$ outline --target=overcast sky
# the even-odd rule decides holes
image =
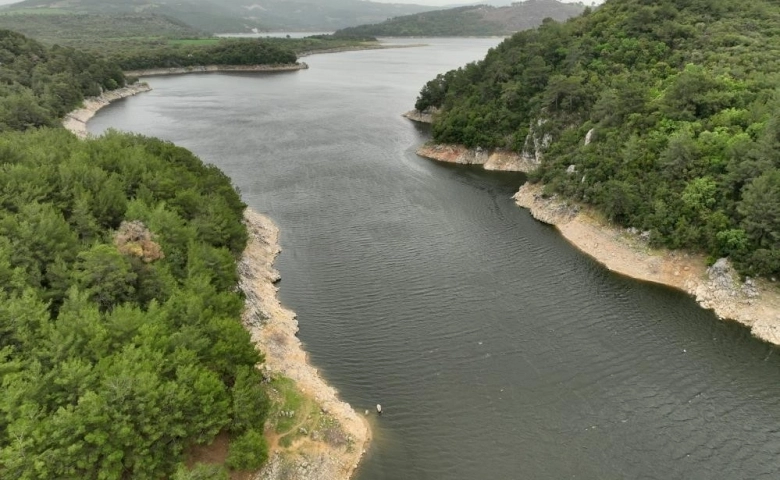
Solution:
[[[373,1],[385,3],[408,3],[424,5],[441,6],[448,5],[478,3],[467,0],[460,1],[462,0],[371,0]],[[591,3],[599,4],[603,2],[603,0],[583,0],[584,5],[591,5]],[[0,5],[4,5],[18,2],[23,0],[0,0]],[[574,3],[580,0],[559,0],[568,3]],[[484,3],[489,3],[489,0],[488,0]]]
[[[489,0],[482,2],[478,0],[403,0],[370,0],[374,2],[389,3],[415,3],[418,5],[435,5],[440,7],[447,5],[466,5],[476,3],[494,3]],[[599,5],[605,1],[603,0],[582,0],[585,5],[596,4],[594,5]],[[576,3],[581,0],[560,0],[559,1],[566,3]]]
[[[384,3],[409,3],[413,4],[437,6],[456,5],[462,5],[478,3],[483,3],[478,0],[473,1],[471,0],[372,0],[372,1]],[[592,3],[597,5],[603,3],[603,0],[582,0],[585,5],[591,5]],[[581,0],[558,0],[567,3],[575,3]],[[484,3],[493,3],[489,0],[485,0]]]
[[[371,0],[384,3],[410,3],[424,5],[441,6],[448,5],[477,3],[467,0],[463,1],[455,0]],[[603,2],[603,0],[583,0],[584,5],[589,5],[592,3],[599,4]],[[18,2],[23,0],[0,0],[0,5],[4,5]],[[568,3],[574,3],[580,0],[559,0]],[[487,4],[489,0],[485,2]]]

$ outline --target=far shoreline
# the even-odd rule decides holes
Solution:
[[[378,43],[374,44],[351,46],[337,47],[329,49],[306,51],[298,54],[298,58],[306,57],[318,54],[324,54],[348,52],[354,51],[377,50],[390,49],[425,47],[428,44],[389,44]]]
[[[297,62],[293,64],[269,64],[247,65],[203,65],[182,67],[156,68],[136,70],[131,70],[123,72],[126,77],[139,77],[160,76],[202,73],[235,72],[285,72],[303,70],[310,68],[305,62]]]
[[[152,87],[145,82],[138,82],[117,89],[105,92],[99,96],[85,98],[80,108],[75,109],[64,116],[61,123],[64,128],[80,138],[85,138],[89,135],[86,123],[101,109],[116,101],[141,93],[151,91]],[[126,77],[146,78],[146,77],[208,73],[272,72],[287,72],[305,70],[310,67],[304,62],[296,62],[295,64],[251,65],[213,65],[132,70],[123,72]],[[423,44],[395,45],[378,44],[370,45],[354,46],[304,52],[296,56],[299,58],[319,54],[338,53],[352,51],[375,50],[397,48],[408,48],[426,46]]]

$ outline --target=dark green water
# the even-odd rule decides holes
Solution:
[[[100,112],[89,126],[94,133],[112,127],[159,136],[187,147],[231,175],[249,205],[270,215],[282,229],[281,299],[299,314],[300,335],[318,368],[359,411],[382,402],[386,413],[375,422],[375,440],[358,474],[359,479],[691,479],[780,478],[780,355],[734,324],[721,322],[682,293],[612,275],[572,248],[551,228],[538,223],[509,199],[523,181],[522,176],[433,163],[415,156],[414,149],[427,138],[424,130],[398,116],[412,105],[419,88],[438,73],[481,57],[496,40],[442,40],[423,48],[354,52],[308,57],[309,71],[270,75],[208,74],[150,79],[155,91],[116,104]]]

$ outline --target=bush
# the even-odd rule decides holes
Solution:
[[[268,460],[268,446],[263,434],[256,430],[249,430],[231,442],[229,452],[226,463],[230,468],[238,470],[257,470]]]
[[[203,464],[199,463],[191,470],[184,465],[180,465],[178,469],[174,475],[172,480],[229,480],[228,472],[220,465]]]

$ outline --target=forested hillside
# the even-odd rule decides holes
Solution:
[[[297,55],[280,43],[263,39],[206,39],[199,41],[172,43],[166,43],[150,48],[120,49],[107,54],[110,59],[125,70],[195,66],[200,65],[254,65],[293,64],[297,62]]]
[[[11,130],[24,130],[29,128],[55,125],[64,114],[78,106],[85,97],[100,94],[102,90],[110,90],[125,85],[125,79],[119,67],[93,56],[68,48],[58,47],[48,48],[15,32],[0,29],[0,132]]]
[[[254,29],[261,31],[330,31],[340,28],[362,24],[379,22],[394,16],[411,14],[435,9],[435,7],[400,3],[396,4],[358,0],[173,0],[26,0],[8,7],[11,11],[46,15],[51,13],[104,14],[154,14],[167,16],[203,31],[213,33],[225,33],[248,32]]]
[[[92,48],[107,43],[114,43],[129,39],[175,39],[203,37],[207,34],[181,22],[166,16],[150,14],[113,14],[23,13],[0,10],[0,29],[9,29],[51,45],[71,46],[79,49]]]
[[[296,63],[298,53],[369,45],[377,42],[374,38],[336,37],[329,35],[316,35],[303,38],[229,38],[208,36],[168,18],[152,15],[140,15],[118,14],[114,15],[28,14],[8,13],[0,16],[0,42],[11,44],[15,42],[20,46],[6,49],[10,58],[21,52],[20,59],[15,65],[6,64],[6,68],[28,71],[25,55],[35,52],[46,52],[44,57],[34,54],[48,63],[47,73],[62,73],[51,69],[66,68],[75,69],[73,75],[80,81],[87,76],[102,75],[108,68],[119,87],[126,81],[119,70],[137,70],[159,68],[173,68],[206,65],[268,65]],[[38,87],[46,83],[63,79],[46,74],[38,76]],[[114,88],[110,81],[95,77],[96,82],[104,89]],[[64,110],[55,112],[55,118],[72,109],[74,102],[64,102]],[[77,105],[84,96],[97,95],[100,90],[90,87],[89,92],[78,96]],[[67,62],[49,61],[49,57],[72,56]],[[36,40],[52,48],[48,48],[17,33],[26,32]],[[3,30],[2,25],[9,25],[20,32],[14,33]],[[43,72],[41,61],[36,61],[36,71]],[[37,88],[36,93],[41,95],[42,88]],[[20,73],[25,78],[30,75]]]
[[[546,18],[562,21],[579,14],[585,9],[584,5],[560,2],[556,0],[528,0],[501,7],[482,5],[474,5],[397,17],[390,19],[378,24],[362,25],[343,29],[336,32],[336,36],[479,36],[506,35],[538,26]]]
[[[195,445],[208,444],[222,431],[231,438],[226,467],[237,470],[258,469],[268,454],[262,432],[269,405],[257,366],[262,360],[241,323],[244,299],[237,289],[236,259],[248,239],[241,217],[245,206],[227,177],[214,166],[206,166],[189,151],[160,140],[115,133],[82,142],[62,128],[43,128],[80,101],[80,97],[124,81],[118,68],[68,49],[49,49],[16,34],[0,31],[2,86],[0,110],[4,121],[0,135],[0,381],[0,479],[161,479],[228,478],[223,466],[184,468],[185,454]]]
[[[744,273],[780,276],[780,4],[770,0],[658,0],[608,0],[601,8],[563,24],[548,21],[536,30],[518,33],[491,51],[483,61],[441,75],[424,86],[415,106],[420,110],[441,106],[442,110],[433,127],[435,141],[519,151],[550,139],[542,164],[531,180],[544,182],[547,190],[594,206],[619,224],[649,231],[654,245],[701,250],[715,257],[730,256]]]

